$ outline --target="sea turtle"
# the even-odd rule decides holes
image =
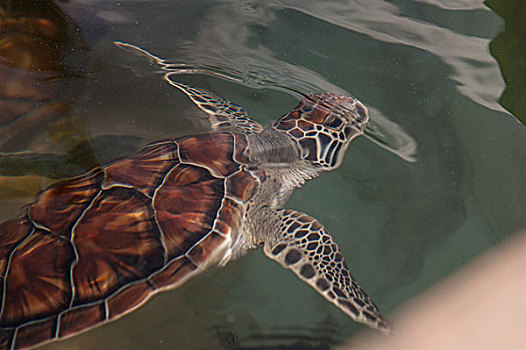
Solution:
[[[327,92],[305,96],[294,109],[265,129],[239,106],[211,92],[175,81],[169,72],[163,76],[171,84],[187,94],[196,105],[208,114],[213,131],[149,144],[134,155],[101,165],[78,177],[62,181],[44,190],[20,217],[5,221],[0,227],[0,272],[2,279],[0,314],[0,349],[24,348],[67,337],[120,317],[137,308],[158,292],[179,287],[190,278],[214,266],[222,266],[262,245],[265,255],[289,269],[354,320],[386,331],[390,327],[375,305],[352,276],[337,245],[322,224],[307,214],[282,208],[294,189],[323,172],[338,168],[352,139],[362,134],[369,117],[365,106],[356,99]]]

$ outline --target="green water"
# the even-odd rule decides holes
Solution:
[[[241,83],[194,73],[181,76],[182,81],[211,90],[245,107],[253,117],[266,125],[292,108],[297,98],[282,89],[269,89],[260,83],[265,79],[304,91],[329,91],[352,94],[369,107],[376,133],[386,143],[383,148],[370,136],[354,140],[341,168],[309,183],[294,194],[287,206],[311,214],[327,226],[343,250],[355,277],[388,317],[390,311],[526,225],[526,128],[518,119],[524,120],[524,80],[519,79],[524,62],[510,59],[518,54],[509,50],[518,17],[503,19],[479,1],[378,1],[364,0],[341,1],[72,1],[60,7],[78,27],[83,44],[64,59],[81,73],[69,79],[63,97],[71,106],[63,120],[29,130],[20,144],[11,142],[0,162],[0,170],[7,179],[0,186],[0,219],[11,218],[34,193],[15,184],[22,174],[36,191],[53,179],[77,174],[95,164],[130,153],[149,142],[209,130],[196,109],[187,98],[164,82],[149,64],[113,46],[114,39],[136,44],[173,61],[195,66],[210,65],[235,72]],[[159,295],[139,310],[115,322],[63,342],[49,344],[45,349],[236,349],[297,343],[301,339],[325,349],[362,329],[291,274],[256,251],[220,269],[202,275],[180,289]],[[498,62],[508,62],[503,76]],[[500,2],[488,0],[490,7],[497,9]]]

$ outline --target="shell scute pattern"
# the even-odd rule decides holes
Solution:
[[[150,280],[159,290],[169,289],[173,286],[181,283],[186,276],[189,276],[199,268],[185,256],[181,256],[181,257],[174,259],[168,263],[158,272],[153,274]]]
[[[221,203],[220,199],[224,196],[224,181],[211,175],[207,169],[185,164],[180,164],[167,175],[163,184],[156,193],[153,201],[156,212],[156,219],[162,231],[167,252],[167,260],[185,253],[188,248],[196,243],[201,237],[202,232],[207,232],[211,229],[218,209]]]
[[[206,264],[206,260],[212,255],[213,255],[216,248],[218,246],[226,240],[225,236],[220,234],[215,231],[213,231],[204,238],[199,244],[195,245],[190,249],[186,255],[191,259],[191,261],[201,266],[201,265]]]
[[[216,221],[224,224],[229,226],[232,231],[237,231],[241,223],[242,215],[242,206],[244,205],[230,197],[225,197],[222,201],[222,206],[218,213]],[[224,233],[219,231],[220,233]],[[232,223],[229,222],[232,221]]]
[[[0,236],[0,252],[1,256],[5,257],[9,257],[10,254],[13,253],[15,248],[32,232],[33,228],[31,224],[28,221],[21,218],[15,218],[6,221],[0,224],[0,232],[3,232]],[[0,259],[0,274],[3,276],[5,272],[8,265],[9,259]]]
[[[90,203],[94,196],[99,192],[104,177],[101,169],[95,169],[85,176],[63,181],[57,184],[40,194],[36,202],[29,207],[29,216],[33,223],[35,223],[53,233],[66,239],[70,238],[72,228],[76,221],[72,218],[78,218]]]
[[[112,187],[96,198],[75,227],[73,243],[78,255],[78,260],[73,269],[73,276],[74,286],[76,291],[73,306],[79,305],[94,301],[107,296],[120,286],[128,283],[151,273],[161,267],[163,263],[163,249],[159,238],[160,234],[158,229],[152,220],[153,210],[149,204],[150,200],[141,193],[132,188],[120,187]]]
[[[134,309],[142,304],[146,300],[148,296],[155,292],[155,288],[147,280],[121,289],[120,291],[107,300],[108,314],[109,320],[114,319],[126,313],[131,309]]]
[[[81,330],[86,328],[93,324],[104,321],[106,317],[106,310],[103,302],[100,302],[86,306],[74,308],[62,314],[61,313],[60,328],[58,334],[61,337],[65,337],[76,333]]]
[[[0,262],[2,290],[0,346],[24,347],[73,334],[129,312],[141,305],[152,295],[159,291],[176,287],[195,273],[206,268],[220,247],[227,247],[233,233],[237,232],[247,202],[256,194],[260,179],[248,172],[248,143],[245,135],[226,132],[198,135],[150,145],[134,156],[115,161],[74,179],[64,181],[42,192],[23,217],[6,221],[0,227],[3,253]]]
[[[168,170],[178,164],[179,160],[178,155],[178,148],[176,143],[171,141],[145,147],[137,155],[119,160],[106,166],[104,170],[105,177],[104,182],[104,188],[115,186],[130,186],[141,191],[147,196],[152,197]]]
[[[32,323],[27,324],[17,329],[15,335],[16,333],[14,348],[22,348],[26,347],[31,346],[36,343],[39,343],[48,339],[56,334],[57,325],[56,321],[56,317],[50,318],[40,322]]]
[[[21,321],[25,322],[35,317],[47,317],[58,309],[64,309],[69,305],[72,294],[68,283],[70,266],[74,256],[72,249],[68,241],[59,239],[40,229],[34,229],[29,236],[20,243],[10,257],[10,264],[4,278],[4,282],[2,306],[2,323],[9,325],[14,325]],[[36,264],[32,255],[37,253],[40,258]],[[31,290],[27,290],[26,282],[31,279]],[[5,278],[9,278],[9,284],[5,283]]]
[[[182,162],[194,164],[207,168],[215,177],[224,177],[234,172],[239,169],[240,164],[235,162],[233,157],[234,147],[220,147],[224,144],[233,144],[235,141],[233,134],[226,133],[224,134],[205,134],[198,138],[194,137],[185,138],[179,141],[180,149],[180,158]]]
[[[229,193],[234,196],[245,202],[254,196],[256,192],[258,187],[257,178],[248,172],[244,171],[239,171],[231,176],[227,179],[226,184],[229,189]]]

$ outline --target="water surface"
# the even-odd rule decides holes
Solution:
[[[293,195],[287,207],[309,213],[325,224],[339,243],[357,280],[387,315],[399,305],[525,225],[526,127],[498,103],[506,86],[497,61],[490,55],[489,44],[504,28],[504,21],[480,1],[393,1],[371,0],[335,1],[107,1],[77,0],[58,5],[79,31],[81,40],[63,60],[71,68],[60,94],[48,98],[69,106],[61,117],[25,132],[24,142],[11,142],[3,149],[0,215],[2,220],[15,215],[39,189],[55,179],[78,174],[94,165],[131,152],[150,142],[209,130],[200,113],[183,94],[166,84],[147,61],[117,48],[112,42],[118,40],[136,44],[168,60],[194,67],[212,67],[227,74],[228,79],[206,74],[181,74],[181,81],[209,89],[243,106],[254,118],[266,125],[294,107],[298,97],[282,86],[306,92],[328,91],[353,95],[369,107],[373,122],[368,136],[354,140],[341,168],[307,184]],[[115,322],[66,341],[49,344],[46,349],[102,348],[107,349],[236,349],[261,344],[314,344],[326,348],[362,329],[289,272],[256,251],[222,269],[206,273],[176,291],[161,294],[139,310]]]

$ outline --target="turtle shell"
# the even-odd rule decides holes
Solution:
[[[246,204],[257,192],[261,179],[247,170],[248,158],[246,135],[233,133],[208,133],[149,145],[136,155],[101,166],[82,176],[61,182],[42,192],[23,217],[6,221],[0,227],[0,271],[2,278],[0,321],[0,348],[22,348],[69,336],[121,316],[137,308],[157,292],[178,287],[190,277],[202,271],[223,257],[240,231]]]

